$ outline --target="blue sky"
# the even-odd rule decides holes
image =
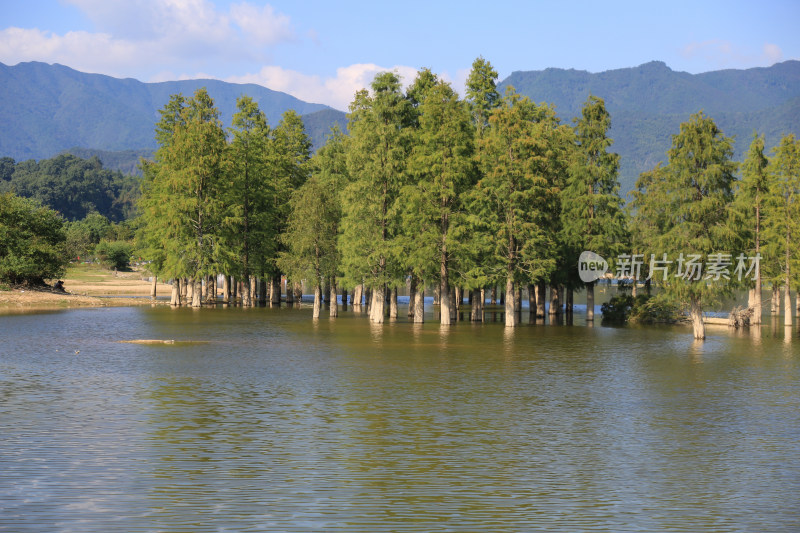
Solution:
[[[452,82],[459,92],[473,60],[480,54],[494,65],[502,79],[517,70],[536,70],[552,67],[581,69],[593,72],[635,66],[653,60],[665,61],[672,69],[694,73],[720,69],[765,66],[791,59],[800,59],[800,3],[795,0],[734,1],[604,2],[470,1],[451,2],[406,0],[402,2],[362,1],[156,0],[0,0],[0,62],[10,65],[25,61],[60,63],[82,71],[154,81],[202,77],[259,84],[344,110],[356,90],[367,85],[378,71],[395,69],[409,82],[419,67],[428,67]]]

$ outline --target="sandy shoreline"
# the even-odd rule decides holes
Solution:
[[[63,281],[65,292],[56,291],[46,287],[40,288],[20,287],[5,291],[0,291],[0,313],[41,309],[52,309],[86,307],[111,307],[145,305],[162,305],[166,303],[162,300],[150,300],[151,282],[147,279],[149,273],[137,270],[129,272],[115,272],[102,269],[98,267],[80,265],[69,270]],[[158,296],[169,295],[171,286],[159,282],[157,289]]]

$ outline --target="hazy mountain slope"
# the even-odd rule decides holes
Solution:
[[[323,110],[333,110],[323,105],[304,102],[289,95],[252,84],[234,84],[213,80],[193,80],[146,84],[132,79],[119,79],[102,75],[82,73],[64,66],[32,62],[9,67],[0,63],[0,122],[4,126],[0,132],[0,154],[19,160],[48,157],[75,146],[108,151],[155,149],[154,124],[158,119],[158,112],[175,92],[191,96],[197,88],[206,87],[220,111],[223,124],[229,126],[237,97],[245,93],[254,98],[265,113],[271,125],[277,125],[284,110],[293,109],[302,115]]]
[[[621,179],[623,191],[630,190],[639,173],[666,159],[666,152],[671,144],[671,135],[677,134],[680,123],[688,119],[691,114],[701,110],[713,118],[726,134],[736,136],[736,158],[741,159],[747,148],[754,130],[765,134],[768,147],[775,146],[783,133],[800,133],[800,61],[787,61],[768,68],[717,71],[695,75],[673,71],[661,62],[651,62],[638,67],[614,70],[594,74],[583,71],[556,69],[513,73],[500,84],[501,92],[508,85],[513,85],[520,93],[528,96],[534,101],[554,104],[561,119],[571,125],[589,94],[604,98],[612,119],[611,136],[615,142],[612,148],[621,155]]]

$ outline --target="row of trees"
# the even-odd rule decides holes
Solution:
[[[119,222],[135,216],[136,206],[140,185],[138,178],[104,168],[100,160],[96,157],[85,159],[68,154],[61,154],[49,159],[44,159],[40,161],[30,160],[18,162],[8,157],[0,157],[0,192],[11,192],[19,196],[36,199],[45,206],[61,213],[64,218],[70,221],[82,220],[92,213],[97,213],[115,222]]]
[[[368,90],[358,91],[350,107],[348,134],[334,129],[327,142],[313,157],[299,116],[289,111],[276,128],[271,128],[253,100],[242,96],[231,128],[224,130],[212,101],[203,89],[188,99],[176,94],[162,111],[156,134],[160,146],[153,163],[144,163],[141,238],[159,276],[176,279],[174,293],[180,295],[180,280],[189,281],[195,306],[202,303],[199,281],[221,272],[242,281],[242,304],[251,306],[253,279],[271,280],[272,288],[281,274],[314,287],[317,317],[323,288],[354,290],[354,303],[364,300],[375,323],[396,312],[396,289],[409,283],[414,321],[423,321],[422,304],[426,287],[438,292],[441,324],[450,324],[461,288],[470,292],[474,319],[480,319],[485,287],[505,287],[506,326],[517,325],[521,288],[527,286],[533,314],[544,315],[547,285],[551,287],[551,313],[558,305],[559,288],[565,288],[570,303],[572,291],[583,287],[576,268],[580,252],[589,249],[611,260],[624,252],[676,262],[681,254],[761,254],[764,276],[775,285],[796,286],[797,231],[798,147],[793,137],[785,137],[771,161],[764,154],[763,139],[756,137],[738,182],[731,141],[703,114],[692,116],[674,137],[667,162],[642,175],[627,209],[618,191],[619,156],[610,152],[610,117],[601,98],[589,97],[573,127],[561,124],[552,107],[518,96],[511,87],[502,97],[496,89],[497,74],[488,61],[478,57],[467,80],[466,98],[461,100],[449,84],[425,69],[404,92],[396,73],[379,73]],[[695,336],[703,337],[702,309],[711,299],[735,288],[736,284],[673,277],[656,280],[668,295],[685,303],[695,323]],[[593,282],[587,288],[587,320],[593,320]]]

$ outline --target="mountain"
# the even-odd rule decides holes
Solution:
[[[82,73],[62,65],[30,62],[9,66],[0,63],[0,123],[4,126],[0,132],[0,156],[9,156],[17,160],[47,158],[76,147],[105,151],[155,150],[154,126],[159,117],[158,110],[163,108],[172,94],[181,93],[190,97],[199,87],[206,87],[220,112],[223,124],[227,127],[236,108],[236,98],[246,93],[256,101],[272,126],[277,125],[283,112],[290,108],[302,115],[326,114],[311,116],[315,131],[311,138],[318,143],[333,122],[343,123],[345,114],[323,105],[305,102],[286,94],[253,84],[235,84],[214,80],[191,80],[156,83],[145,83],[132,79],[118,79],[103,75]]]
[[[541,71],[514,72],[498,85],[502,93],[509,84],[536,102],[552,103],[563,122],[571,124],[590,93],[604,98],[612,120],[610,135],[614,142],[612,149],[621,155],[620,178],[623,192],[631,190],[639,174],[665,159],[673,136],[692,113],[702,110],[714,119],[725,134],[736,136],[735,158],[741,160],[755,131],[765,134],[768,148],[776,145],[784,133],[800,134],[800,61],[788,61],[765,68],[717,71],[698,74],[672,71],[665,63],[656,61],[634,67],[596,73],[552,68]],[[79,72],[64,66],[32,62],[10,67],[0,64],[0,155],[20,160],[49,158],[65,151],[86,157],[97,155],[107,168],[129,172],[141,156],[155,150],[154,125],[171,94],[192,95],[197,88],[205,86],[217,105],[224,125],[229,126],[237,97],[245,93],[256,100],[274,127],[283,112],[291,108],[301,114],[316,148],[322,144],[333,123],[346,128],[346,114],[323,105],[304,102],[289,95],[254,84],[235,84],[214,80],[193,80],[152,83]]]
[[[541,71],[514,72],[499,84],[501,95],[509,84],[535,102],[553,103],[562,121],[571,124],[590,94],[604,98],[613,123],[609,135],[615,141],[611,149],[621,155],[620,181],[623,192],[632,189],[639,173],[651,169],[658,161],[666,161],[666,153],[671,145],[671,136],[678,133],[680,123],[686,121],[690,115],[701,110],[713,119],[726,135],[735,136],[735,159],[741,160],[749,145],[754,131],[765,134],[767,147],[775,146],[784,133],[800,134],[800,61],[788,61],[768,67],[743,70],[725,70],[696,74],[672,71],[664,62],[653,61],[637,67],[613,70],[597,73],[552,68]]]

